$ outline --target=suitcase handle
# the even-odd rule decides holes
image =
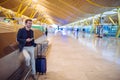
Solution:
[[[42,44],[40,42],[37,46],[37,57],[42,56],[41,49],[42,51]]]
[[[47,56],[43,55],[42,51],[43,45],[41,43],[37,45],[37,57],[40,58],[45,58]]]

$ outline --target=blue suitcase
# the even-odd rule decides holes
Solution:
[[[47,68],[46,57],[43,55],[42,54],[43,52],[42,51],[44,47],[43,48],[42,44],[39,44],[37,47],[37,52],[36,65],[36,72],[39,72],[41,74],[46,74]]]
[[[44,57],[40,57],[42,58],[37,58],[36,61],[36,72],[38,72],[43,75],[44,73],[45,75],[47,70],[46,63],[46,58]]]

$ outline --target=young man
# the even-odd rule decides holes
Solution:
[[[34,52],[34,48],[36,45],[34,42],[34,37],[33,30],[31,30],[32,22],[32,20],[31,19],[27,19],[25,22],[25,27],[18,30],[17,36],[17,40],[19,44],[19,48],[20,52],[22,52],[24,56],[26,61],[26,65],[29,66],[30,66],[31,63],[32,68],[32,72],[34,80],[36,80],[36,76],[35,61]]]

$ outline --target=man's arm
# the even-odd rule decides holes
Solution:
[[[21,29],[20,28],[17,34],[17,41],[21,43],[25,43],[26,41],[26,39],[21,39],[22,34],[23,34]]]

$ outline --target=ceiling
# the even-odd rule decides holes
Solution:
[[[93,16],[97,14],[102,13],[106,11],[108,11],[118,7],[120,7],[120,0],[32,0],[32,3],[31,0],[11,0],[13,1],[9,0],[0,0],[0,6],[4,7],[5,8],[10,9],[16,12],[22,12],[22,10],[24,10],[26,6],[28,6],[26,10],[23,13],[23,15],[25,15],[29,17],[30,17],[32,13],[35,13],[33,17],[36,18],[41,21],[42,20],[46,19],[47,20],[52,23],[59,24],[59,25],[63,25],[79,20],[81,20],[88,17]],[[22,5],[20,11],[18,11],[18,9],[20,6],[21,3]],[[0,15],[1,16],[3,16],[2,12]],[[15,16],[14,14],[13,16]]]

